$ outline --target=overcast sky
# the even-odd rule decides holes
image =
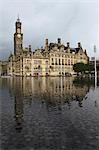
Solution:
[[[0,59],[5,59],[9,56],[10,52],[14,52],[13,43],[13,35],[15,31],[15,22],[17,19],[18,13],[22,22],[22,29],[24,41],[24,47],[28,46],[30,43],[32,46],[33,51],[36,48],[43,46],[45,38],[49,38],[49,42],[56,42],[59,37],[62,39],[62,44],[66,44],[69,40],[71,47],[76,47],[78,42],[82,42],[82,47],[87,50],[89,56],[93,56],[94,55],[93,50],[93,45],[95,44],[97,48],[97,58],[99,58],[99,0],[0,0],[0,54]]]

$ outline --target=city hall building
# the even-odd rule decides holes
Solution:
[[[19,18],[18,18],[15,24],[14,43],[14,54],[11,54],[9,57],[7,69],[7,74],[13,76],[58,76],[62,75],[64,76],[68,73],[74,74],[73,67],[73,66],[75,63],[82,62],[86,64],[88,63],[89,59],[89,58],[85,49],[84,51],[83,49],[80,42],[78,44],[76,48],[71,48],[69,43],[68,41],[66,45],[64,45],[61,43],[61,39],[59,37],[56,43],[49,43],[48,39],[45,39],[44,48],[38,49],[37,49],[33,52],[30,44],[29,47],[25,48],[23,46],[23,34],[21,30],[21,25],[22,25]]]

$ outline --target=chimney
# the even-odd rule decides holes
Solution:
[[[48,39],[45,39],[45,46],[48,46]]]
[[[59,38],[57,40],[59,45],[60,43],[61,45],[61,38]]]
[[[70,43],[68,41],[67,43],[67,47],[69,48],[70,47]]]
[[[82,48],[81,45],[80,41],[79,43],[78,41],[78,48]]]
[[[31,52],[31,45],[29,45],[29,52]]]
[[[85,51],[84,51],[87,56],[87,52],[85,48]]]
[[[48,39],[45,39],[45,51],[48,51]]]

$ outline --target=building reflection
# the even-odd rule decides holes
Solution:
[[[22,129],[22,128],[23,124],[22,126],[23,120],[23,112],[24,114],[23,109],[23,100],[17,97],[15,97],[15,115],[16,125],[16,129],[19,133]]]
[[[22,129],[23,124],[24,120],[24,114],[25,108],[27,105],[31,105],[33,103],[38,102],[38,104],[46,106],[46,108],[48,111],[50,107],[54,107],[59,110],[61,111],[62,109],[62,107],[67,106],[69,110],[70,109],[72,108],[73,102],[77,102],[79,107],[83,107],[83,101],[86,100],[85,96],[89,90],[89,86],[86,84],[79,84],[79,85],[74,83],[74,78],[70,77],[66,78],[67,77],[44,77],[36,78],[28,77],[22,78],[19,77],[15,78],[9,78],[8,81],[9,91],[12,97],[14,97],[14,104],[15,114],[16,126],[16,130],[20,132]]]

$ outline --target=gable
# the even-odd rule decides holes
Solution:
[[[39,49],[35,51],[33,55],[34,58],[43,58],[44,57],[40,50]]]

